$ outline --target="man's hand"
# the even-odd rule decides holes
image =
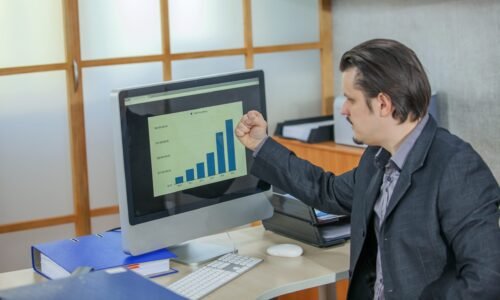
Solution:
[[[267,123],[263,118],[262,114],[256,111],[250,111],[243,116],[237,126],[236,125],[235,133],[239,140],[244,146],[253,151],[267,136],[266,129],[267,131]]]

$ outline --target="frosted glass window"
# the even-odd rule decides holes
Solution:
[[[134,0],[87,0],[79,2],[81,50],[83,59],[94,59],[137,56],[149,55],[162,53],[161,36],[160,5],[158,0],[144,0],[140,1]]]
[[[104,232],[114,228],[120,227],[120,225],[119,214],[111,214],[113,215],[108,215],[96,217],[91,218],[91,223],[92,233],[96,234]]]
[[[318,50],[309,50],[303,51],[280,53],[261,54],[255,56],[255,69],[264,69],[266,84],[266,98],[269,129],[269,133],[273,135],[277,122],[293,119],[317,116],[321,115],[321,85],[320,62],[320,54]]]
[[[252,22],[253,46],[262,46],[288,44],[315,42],[319,42],[319,12],[318,1],[304,0],[252,0]]]
[[[244,47],[243,18],[242,1],[226,0],[213,0],[209,1],[197,0],[169,0],[169,12],[171,51],[172,53],[201,51],[223,49],[240,48]]]
[[[173,79],[179,79],[192,77],[237,71],[245,70],[245,60],[244,56],[228,56],[224,57],[207,58],[184,60],[176,61],[172,61],[172,71]]]
[[[66,77],[64,71],[49,72],[4,76],[0,76],[0,216],[0,224],[69,214],[73,213],[72,177],[71,170]]]
[[[64,33],[62,0],[0,0],[0,68],[33,65],[60,63],[65,61],[65,56]]]
[[[110,94],[112,90],[129,86],[162,82],[162,63],[150,63],[121,65],[87,68],[83,68],[83,87],[85,122],[90,203],[91,208],[103,207],[117,204],[116,179],[114,165],[113,139],[111,119],[111,105]]]
[[[0,273],[30,268],[32,267],[31,262],[30,248],[32,245],[56,240],[71,238],[75,236],[73,223],[67,224],[17,232],[7,233],[0,234],[0,242],[2,255],[0,255]]]

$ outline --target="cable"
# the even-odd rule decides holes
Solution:
[[[238,249],[236,248],[235,243],[231,236],[230,237],[229,231],[226,231],[226,234],[231,242],[232,248],[233,248],[232,253],[238,253]]]

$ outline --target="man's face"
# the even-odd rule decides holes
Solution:
[[[351,124],[353,129],[353,141],[359,144],[378,145],[377,137],[380,133],[380,121],[377,117],[375,112],[370,110],[365,100],[365,97],[362,91],[355,86],[355,79],[357,72],[357,68],[350,68],[342,73],[342,80],[344,95],[347,98],[344,104],[343,103],[341,114],[344,115]],[[373,102],[375,98],[369,100]]]

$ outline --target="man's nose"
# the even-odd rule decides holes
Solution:
[[[349,111],[347,105],[348,107],[348,102],[349,101],[345,100],[341,108],[341,115],[345,116],[349,116]]]

